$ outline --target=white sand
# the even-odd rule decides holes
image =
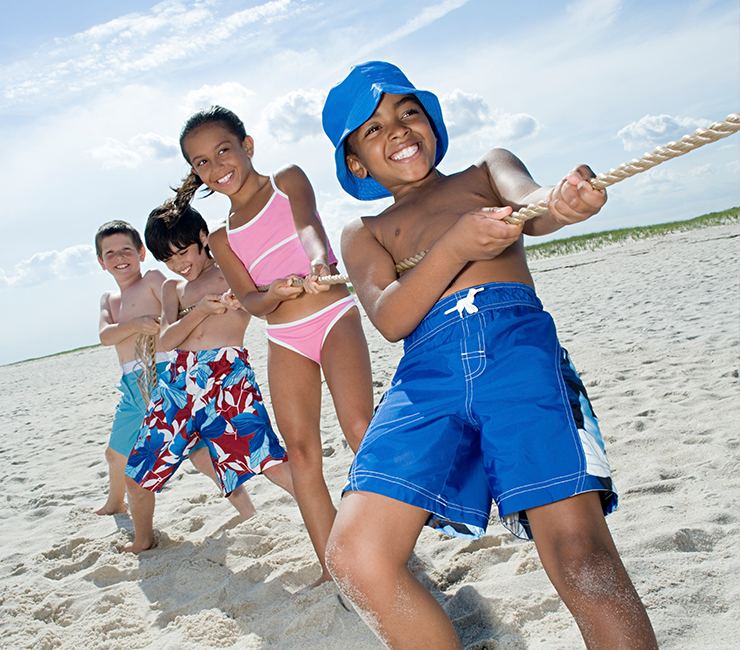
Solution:
[[[261,514],[241,523],[227,501],[188,464],[158,498],[154,525],[160,532],[160,548],[137,557],[120,552],[133,530],[128,516],[98,517],[91,512],[104,501],[108,474],[103,454],[117,397],[118,370],[112,350],[96,348],[0,368],[0,404],[4,419],[0,471],[3,495],[0,507],[0,647],[38,649],[208,648],[334,650],[381,648],[354,612],[343,610],[331,583],[293,602],[290,593],[315,579],[320,571],[293,500],[260,476],[247,486]],[[600,420],[620,496],[620,509],[607,519],[623,558],[650,615],[663,649],[740,648],[739,445],[738,337],[740,326],[740,227],[731,224],[532,263],[538,291],[582,375]],[[576,626],[545,577],[532,544],[514,539],[495,521],[484,538],[471,544],[425,530],[417,547],[419,575],[446,607],[467,649],[583,648]],[[331,491],[338,499],[351,455],[344,443],[327,394],[324,419],[325,473]],[[387,343],[367,326],[378,396],[388,384],[402,348]],[[253,364],[266,393],[264,325],[254,322],[247,337]]]

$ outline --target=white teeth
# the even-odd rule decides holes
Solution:
[[[216,182],[219,184],[223,184],[227,182],[232,178],[233,172],[230,172],[230,173],[220,179],[219,178]]]
[[[417,152],[419,148],[419,144],[415,144],[405,148],[399,152],[393,155],[391,158],[396,161],[402,160],[412,156]]]

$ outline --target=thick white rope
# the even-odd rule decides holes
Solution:
[[[135,340],[134,348],[137,358],[141,361],[142,367],[142,371],[136,378],[136,382],[142,395],[145,404],[148,405],[151,399],[152,393],[158,381],[156,362],[156,340],[154,335],[139,334]]]
[[[595,189],[603,189],[637,174],[645,171],[663,162],[683,155],[705,145],[727,137],[740,130],[740,113],[732,113],[724,120],[716,122],[706,128],[699,128],[693,134],[685,135],[678,141],[671,142],[664,146],[658,146],[652,151],[597,176],[589,181]],[[508,223],[519,224],[545,213],[547,209],[547,199],[530,205],[502,219]],[[395,269],[399,275],[415,266],[424,257],[426,250],[395,264]],[[318,279],[318,284],[338,284],[350,282],[346,273],[332,276],[325,276]],[[302,286],[303,280],[299,278],[293,280],[293,286]],[[257,287],[261,291],[267,291],[270,287]]]

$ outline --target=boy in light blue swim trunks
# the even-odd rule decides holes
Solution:
[[[617,500],[601,438],[586,392],[533,289],[521,235],[542,235],[597,214],[607,197],[587,183],[594,173],[585,165],[579,166],[555,187],[539,187],[518,158],[505,150],[492,150],[466,170],[446,177],[436,169],[449,144],[439,102],[432,93],[416,89],[396,66],[376,61],[358,65],[329,93],[323,112],[323,127],[335,147],[336,174],[345,191],[364,201],[391,196],[395,202],[378,216],[361,218],[346,225],[342,241],[343,259],[359,299],[372,322],[389,341],[404,339],[404,353],[391,387],[379,405],[353,463],[327,549],[327,563],[334,578],[381,640],[394,649],[461,649],[461,645],[444,610],[408,570],[407,563],[422,527],[428,522],[449,532],[477,536],[486,528],[492,496],[504,522],[515,534],[533,538],[546,572],[576,620],[589,648],[657,648],[650,621],[620,560],[604,519]],[[502,221],[511,211],[546,198],[549,212],[520,226]],[[426,250],[420,262],[399,277],[395,264]]]
[[[125,221],[113,221],[102,225],[95,235],[96,255],[102,269],[108,271],[117,283],[118,290],[104,293],[100,302],[99,336],[102,344],[115,346],[122,369],[122,376],[117,388],[123,393],[116,410],[108,446],[105,453],[109,468],[109,493],[105,504],[95,512],[102,515],[126,512],[125,499],[126,493],[124,471],[128,456],[137,438],[146,409],[146,405],[137,382],[143,367],[137,356],[135,342],[140,334],[159,336],[160,294],[165,277],[160,271],[151,270],[142,275],[140,267],[146,253],[139,232]],[[157,371],[164,371],[170,356],[157,345]]]

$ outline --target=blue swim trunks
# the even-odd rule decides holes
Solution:
[[[201,443],[207,446],[218,479],[225,497],[252,476],[287,460],[286,453],[273,430],[245,349],[240,347],[225,347],[204,351],[179,351],[153,393],[152,402],[142,423],[139,438],[129,456],[125,473],[147,490],[159,492],[186,457]]]
[[[147,408],[136,380],[141,373],[136,361],[122,365],[122,376],[116,388],[122,392],[122,396],[116,408],[109,441],[109,446],[115,451],[127,457],[130,453],[137,439]],[[157,356],[157,375],[161,378],[169,363],[169,354],[160,352]]]
[[[616,507],[617,497],[596,419],[583,386],[565,350],[560,347],[552,318],[545,312],[533,289],[524,284],[496,283],[470,288],[440,300],[404,342],[404,352],[391,386],[380,403],[359,448],[344,489],[378,493],[431,512],[429,524],[460,537],[477,537],[485,533],[493,497],[502,521],[516,536],[531,538],[525,510],[552,503],[583,492],[599,491],[605,515]]]

